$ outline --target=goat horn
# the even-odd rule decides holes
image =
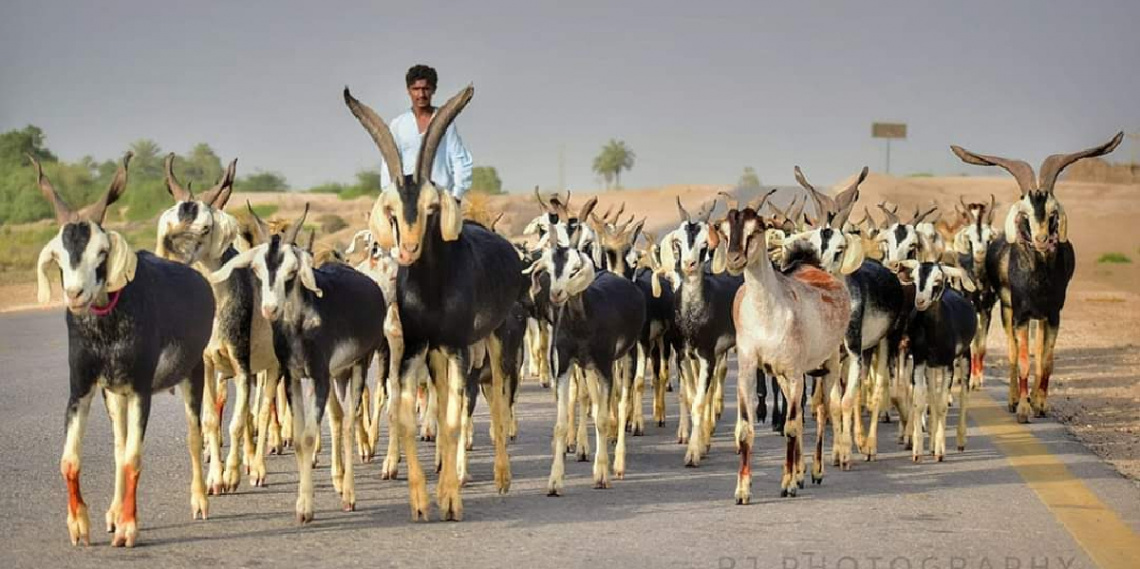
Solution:
[[[491,223],[488,228],[491,232],[496,232],[496,226],[499,222],[504,216],[506,212],[500,212]]]
[[[702,222],[707,223],[716,207],[717,201],[716,197],[712,201],[706,204],[702,208],[698,213],[698,217]]]
[[[125,155],[102,199],[88,206],[79,212],[80,217],[101,225],[104,219],[107,207],[113,204],[122,194],[125,190],[127,185],[129,163],[133,156],[133,152],[128,151]]]
[[[996,209],[996,200],[993,194],[991,192],[991,199],[989,209],[986,215],[987,215],[986,224],[992,224]]]
[[[721,191],[717,194],[724,197],[726,201],[726,207],[730,210],[735,210],[739,209],[739,202],[737,198],[726,192]]]
[[[537,200],[540,206],[545,210],[549,211],[549,207],[548,202],[544,201],[539,190],[539,186],[537,184],[534,188],[534,193]]]
[[[1013,175],[1019,186],[1023,195],[1033,190],[1035,186],[1034,174],[1032,168],[1024,161],[992,156],[977,154],[955,145],[951,145],[951,149],[955,155],[968,164],[987,166],[998,166],[1003,168]]]
[[[237,159],[235,158],[227,167],[221,179],[217,184],[202,196],[202,201],[208,204],[215,209],[222,209],[228,201],[232,192],[234,183],[236,179],[236,167]]]
[[[474,86],[470,84],[446,102],[431,119],[424,136],[417,159],[415,183],[422,184],[429,182],[436,153],[445,133],[458,114],[463,110],[473,97],[474,93]]]
[[[859,186],[866,178],[869,172],[868,167],[864,166],[860,173],[852,183],[842,192],[836,196],[835,201],[837,210],[832,222],[834,228],[841,229],[848,218],[859,196]]]
[[[770,190],[762,195],[754,202],[749,203],[748,206],[755,211],[760,211],[771,196],[778,191],[775,188]]]
[[[895,212],[888,209],[885,204],[887,202],[880,202],[877,206],[885,215],[885,226],[888,227],[895,225],[899,223],[899,219]]]
[[[285,243],[294,244],[299,233],[302,229],[310,207],[310,203],[306,202],[304,210],[297,222],[285,232],[284,239]]]
[[[1070,154],[1057,154],[1047,157],[1043,162],[1039,170],[1040,180],[1040,188],[1049,192],[1053,192],[1053,187],[1063,169],[1083,158],[1100,156],[1110,153],[1122,142],[1124,132],[1120,131],[1112,139],[1101,145]]]
[[[36,170],[37,182],[41,192],[52,205],[58,223],[62,225],[70,222],[74,220],[75,214],[73,210],[59,194],[55,189],[48,178],[44,175],[40,163],[29,153],[27,156]]]
[[[165,179],[168,191],[176,201],[191,201],[195,198],[190,190],[181,186],[174,175],[173,169],[173,165],[175,158],[175,153],[171,152],[167,156],[165,160]]]
[[[808,193],[815,204],[816,208],[816,216],[825,221],[829,215],[835,214],[837,210],[835,200],[819,191],[814,188],[806,179],[798,165],[794,167],[795,178]]]
[[[377,145],[387,168],[392,183],[399,187],[403,186],[404,179],[401,155],[393,137],[387,125],[373,109],[354,98],[346,85],[343,92],[344,99],[346,104]]]
[[[678,210],[680,214],[681,221],[684,223],[687,223],[691,221],[691,216],[683,206],[679,196],[676,196],[676,202]]]
[[[807,195],[802,200],[798,200],[799,196],[795,196],[784,219],[789,220],[794,224],[798,224],[803,214],[804,207],[806,206],[807,200]]]
[[[917,225],[922,222],[925,218],[939,209],[939,207],[936,202],[932,208],[924,212],[920,213],[920,209],[916,206],[915,217],[910,221],[910,225]]]
[[[960,194],[959,197],[959,201],[963,209],[964,210],[968,212],[970,208],[968,204],[964,200],[964,195]]]
[[[252,205],[247,198],[247,208],[254,222],[253,226],[259,234],[256,236],[261,243],[268,241],[270,231],[268,226],[265,221],[261,219],[252,206]]]

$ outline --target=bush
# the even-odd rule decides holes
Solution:
[[[1101,255],[1097,263],[1126,264],[1133,262],[1129,257],[1122,253],[1116,252],[1109,252]]]
[[[486,166],[473,167],[472,176],[472,185],[470,190],[492,195],[498,194],[502,194],[502,182],[497,173],[497,171],[494,167]]]
[[[313,193],[319,193],[340,194],[348,188],[343,184],[336,182],[326,182],[328,183],[321,184],[310,189],[309,191]]]

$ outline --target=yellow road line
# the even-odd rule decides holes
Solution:
[[[990,437],[1031,489],[1099,566],[1106,569],[1130,569],[1140,566],[1140,536],[1078,478],[1025,426],[1016,422],[1014,415],[1006,412],[1004,405],[983,390],[980,397],[972,398],[969,414],[984,434]]]

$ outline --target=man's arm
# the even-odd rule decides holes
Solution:
[[[472,182],[473,158],[464,145],[454,124],[452,124],[445,134],[445,145],[448,163],[452,173],[452,186],[450,190],[454,197],[461,197],[470,189]]]

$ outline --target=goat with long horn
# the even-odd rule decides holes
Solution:
[[[1083,158],[1101,156],[1113,151],[1124,138],[1121,131],[1106,143],[1073,153],[1051,155],[1044,160],[1039,171],[1040,180],[1035,180],[1032,168],[1024,161],[974,153],[957,146],[951,146],[951,151],[966,163],[1002,167],[1014,177],[1020,188],[1020,198],[1012,204],[1006,217],[1004,238],[995,239],[987,249],[985,265],[1001,300],[1003,325],[1009,339],[1009,411],[1016,411],[1019,422],[1028,422],[1031,413],[1039,417],[1046,415],[1049,381],[1053,371],[1054,351],[1068,284],[1075,269],[1075,253],[1068,237],[1068,222],[1064,209],[1055,194],[1055,184],[1063,169]],[[1038,321],[1037,382],[1031,394],[1029,388],[1029,327],[1031,321]]]

